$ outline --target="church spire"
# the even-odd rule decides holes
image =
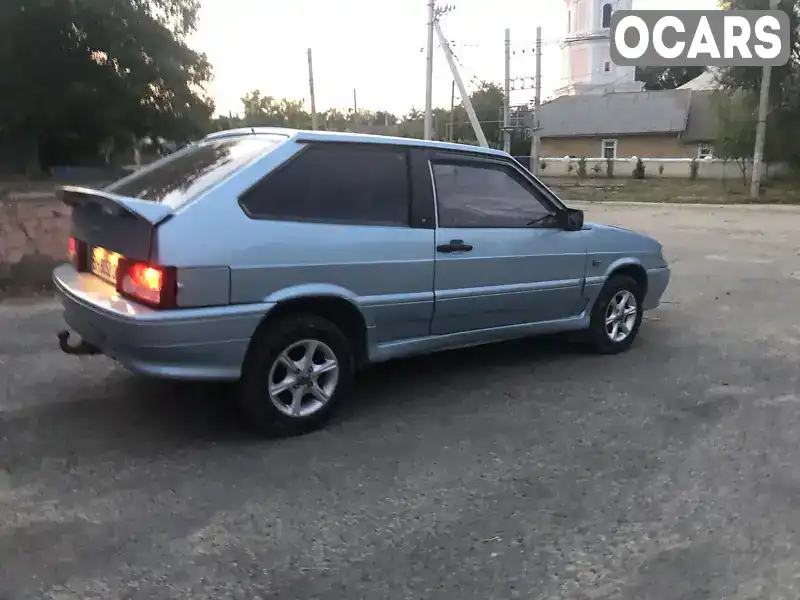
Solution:
[[[641,84],[635,81],[635,67],[622,67],[612,64],[610,56],[610,29],[611,17],[616,10],[629,10],[633,8],[633,0],[564,0],[567,11],[566,34],[561,45],[562,51],[562,78],[561,87],[556,90],[556,95],[592,93],[604,93],[616,91],[637,91],[641,89]]]

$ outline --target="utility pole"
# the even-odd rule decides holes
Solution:
[[[532,126],[531,149],[530,155],[531,161],[531,171],[534,175],[538,175],[540,168],[540,139],[538,131],[539,127],[538,122],[539,108],[541,104],[542,59],[542,29],[540,25],[536,29],[535,62],[536,73],[535,76],[535,87],[534,110]]]
[[[453,142],[454,134],[454,119],[455,97],[455,89],[456,85],[454,80],[451,84],[451,94],[450,117],[448,140],[449,142]]]
[[[434,32],[434,23],[436,18],[435,9],[435,0],[428,0],[428,20],[427,43],[426,72],[426,94],[425,105],[424,128],[424,139],[428,140],[432,139],[432,98],[433,76],[433,54]]]
[[[311,126],[312,130],[318,130],[318,116],[316,111],[314,83],[312,57],[312,51],[309,47],[307,51],[308,59],[309,87],[310,93],[311,115]]]
[[[760,193],[760,186],[763,167],[762,167],[766,133],[766,124],[769,105],[769,96],[771,80],[771,66],[763,66],[762,76],[755,145],[752,170],[750,197],[754,200],[758,200]],[[778,10],[779,0],[770,0],[770,10]]]
[[[511,52],[510,29],[505,28],[505,67],[504,90],[503,125],[503,135],[504,151],[510,154],[511,144],[511,132],[509,128],[510,122],[510,62]]]
[[[434,22],[435,30],[438,36],[453,77],[457,86],[472,126],[480,145],[487,148],[490,147],[482,130],[473,106],[454,61],[453,55],[448,42],[443,33],[437,18]]]

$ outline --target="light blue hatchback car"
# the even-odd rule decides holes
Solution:
[[[83,339],[70,344],[68,329],[59,333],[61,348],[69,354],[105,354],[136,373],[176,379],[240,381],[240,403],[253,423],[268,434],[299,434],[321,426],[348,393],[356,370],[365,365],[395,358],[545,333],[582,331],[597,352],[615,353],[629,349],[638,333],[644,311],[657,307],[671,277],[659,243],[647,236],[615,227],[584,223],[582,211],[567,208],[556,195],[506,153],[478,147],[386,137],[264,128],[215,133],[100,190],[64,186],[62,199],[72,207],[71,262],[55,269],[53,277],[63,302],[65,323]]]

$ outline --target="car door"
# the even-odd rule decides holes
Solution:
[[[437,209],[433,334],[443,334],[565,319],[580,314],[586,305],[582,293],[587,255],[582,231],[567,231],[555,225],[554,214],[558,208],[513,161],[500,158],[438,153],[429,157]]]

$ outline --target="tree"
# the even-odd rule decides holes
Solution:
[[[304,100],[280,99],[265,95],[260,90],[252,90],[242,97],[242,115],[227,115],[219,116],[209,123],[208,131],[217,131],[241,127],[283,127],[297,129],[310,129],[312,123],[310,111],[306,110]],[[346,131],[353,128],[355,121],[352,108],[344,112],[338,109],[330,109],[320,114],[319,124],[321,129],[332,131]],[[358,116],[359,122],[366,125],[387,126],[391,127],[397,125],[399,121],[395,115],[387,111],[359,110]]]
[[[501,123],[499,119],[504,101],[504,89],[496,83],[483,81],[478,84],[477,89],[470,94],[470,99],[487,141],[496,145],[501,145]],[[465,109],[463,103],[455,108],[454,140],[477,141]]]
[[[252,90],[242,98],[242,115],[219,116],[210,123],[208,129],[214,131],[245,126],[269,126],[308,129],[311,124],[311,115],[305,108],[303,100],[278,99],[264,94],[258,90]],[[499,118],[503,105],[504,93],[498,84],[482,81],[469,97],[488,141],[498,147],[501,143],[501,128]],[[424,134],[424,112],[413,108],[400,119],[389,111],[361,109],[358,113],[359,124],[379,127],[388,125],[393,128],[391,132],[403,137],[422,138]],[[434,122],[434,138],[443,140],[448,138],[449,123],[453,122],[453,139],[457,142],[476,144],[477,140],[463,103],[454,107],[453,111],[436,107],[433,112]],[[320,128],[331,131],[344,131],[352,129],[355,123],[353,110],[330,109],[320,114]],[[512,137],[512,151],[515,147],[518,153],[527,153],[530,144],[521,133]]]
[[[715,92],[712,99],[715,118],[715,133],[714,154],[721,159],[734,161],[740,168],[743,184],[746,184],[746,173],[747,161],[753,157],[755,139],[755,129],[757,117],[757,97],[747,92],[739,92],[732,95],[725,92]]]
[[[407,114],[403,116],[398,128],[398,133],[401,137],[416,138],[423,138],[424,134],[424,112],[416,108],[412,108]]]
[[[323,128],[329,131],[345,131],[352,123],[352,115],[348,115],[337,109],[330,109],[324,113],[323,113],[321,121]]]
[[[182,142],[204,130],[214,105],[202,89],[211,77],[211,68],[205,56],[190,49],[184,39],[194,28],[198,6],[195,0],[4,0],[0,6],[0,133],[6,142],[23,141],[32,154],[30,162],[41,162],[44,166],[97,156],[101,147],[130,147],[134,137],[162,137]]]
[[[670,67],[666,68],[658,67],[637,67],[636,72],[636,81],[643,82],[643,88],[648,91],[668,90],[677,88],[685,84],[699,76],[705,71],[706,67]]]
[[[766,161],[778,160],[800,169],[800,139],[794,133],[800,123],[800,35],[798,35],[800,3],[798,0],[781,0],[778,8],[788,14],[790,22],[790,61],[782,66],[772,68],[768,111],[766,144],[764,151]],[[746,95],[751,103],[757,102],[761,83],[762,69],[758,67],[730,67],[722,70],[719,77],[720,85],[729,95],[740,94]],[[769,0],[723,0],[722,7],[728,9],[739,9],[762,10],[769,8]],[[752,127],[754,137],[755,125],[754,119],[748,126]]]
[[[385,125],[392,126],[397,125],[398,119],[395,115],[387,111],[377,111],[374,116],[373,124],[380,125]]]
[[[304,100],[293,100],[285,99],[277,100],[271,96],[263,96],[257,89],[248,93],[241,99],[244,111],[242,122],[243,126],[262,126],[283,127],[297,129],[311,129],[311,114],[304,109]]]
[[[772,68],[771,77],[771,98],[775,99],[774,104],[781,105],[785,104],[798,105],[798,97],[800,97],[800,89],[798,73],[800,72],[800,36],[798,30],[800,23],[798,12],[800,8],[800,0],[781,0],[778,8],[788,14],[790,22],[790,60],[784,65]],[[761,67],[732,67],[721,70],[720,82],[723,86],[733,89],[744,89],[754,91],[759,91],[762,72]],[[733,10],[745,9],[750,10],[764,10],[769,9],[770,0],[722,0],[722,7]]]

